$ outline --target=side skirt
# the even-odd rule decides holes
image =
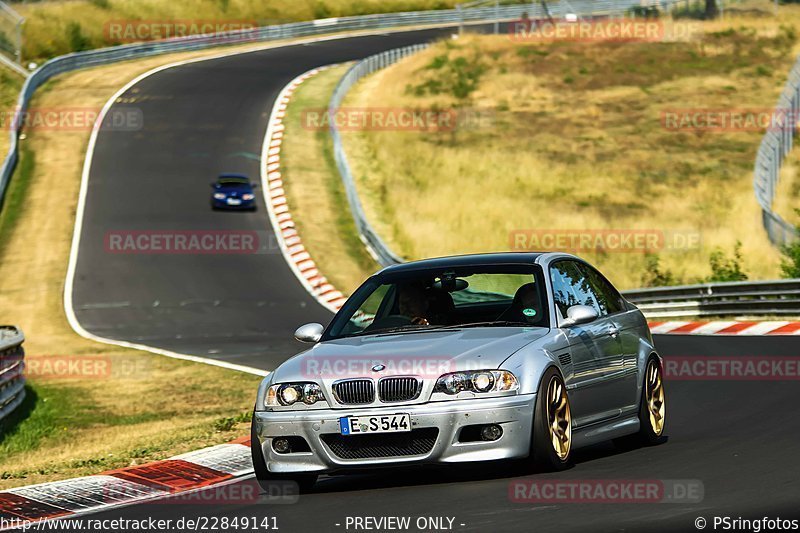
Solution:
[[[638,415],[634,414],[626,417],[573,430],[573,447],[578,448],[587,446],[631,434],[636,433],[639,429],[640,425]]]

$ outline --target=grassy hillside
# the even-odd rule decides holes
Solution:
[[[409,258],[513,248],[512,235],[517,230],[543,229],[582,233],[634,230],[700,238],[699,246],[673,250],[662,249],[653,254],[593,252],[583,248],[576,252],[597,263],[622,287],[698,281],[710,277],[712,253],[724,260],[734,258],[737,240],[742,242],[742,268],[752,278],[778,278],[780,255],[767,241],[752,190],[752,164],[763,133],[756,128],[739,131],[710,131],[664,127],[665,113],[690,109],[759,110],[773,107],[799,50],[795,28],[800,12],[795,6],[782,6],[780,19],[760,11],[703,24],[702,31],[690,40],[666,42],[517,42],[505,37],[472,36],[443,42],[363,81],[350,96],[347,106],[454,110],[474,118],[452,131],[355,131],[344,135],[369,217],[396,251]]]
[[[0,159],[5,158],[9,143],[9,129],[8,125],[15,107],[19,92],[24,80],[18,75],[5,68],[0,68],[0,113],[2,113],[2,128],[0,128]]]
[[[780,174],[780,179],[773,207],[774,211],[787,221],[800,227],[800,155],[797,149],[793,149],[785,161]]]
[[[193,22],[203,21],[220,22],[244,21],[265,25],[333,17],[377,13],[452,8],[456,0],[60,0],[13,5],[26,19],[24,30],[25,43],[24,56],[27,60],[49,57],[79,50],[119,44],[119,40],[108,29],[111,22],[137,21],[160,22],[178,21]]]

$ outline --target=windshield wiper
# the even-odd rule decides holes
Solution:
[[[410,324],[410,325],[399,326],[388,328],[383,328],[363,331],[346,336],[347,338],[360,336],[390,334],[401,332],[411,333],[422,332],[426,332],[449,327],[450,326],[438,325],[427,326]]]
[[[526,322],[518,321],[497,321],[486,321],[451,325],[445,327],[449,329],[453,329],[477,327],[508,326],[538,327]]]
[[[517,327],[541,327],[539,326],[534,326],[526,322],[518,321],[483,321],[481,322],[467,323],[451,325],[431,325],[427,326],[415,325],[408,325],[364,331],[344,336],[338,338],[348,338],[362,336],[391,334],[403,332],[406,333],[418,333],[440,330],[498,326]]]

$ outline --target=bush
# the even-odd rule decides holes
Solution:
[[[425,68],[427,79],[421,83],[413,86],[409,85],[406,91],[418,96],[429,95],[449,94],[460,100],[466,99],[476,90],[482,76],[487,68],[480,60],[476,49],[470,57],[462,56],[451,58],[449,51],[435,57]]]
[[[628,15],[635,17],[639,17],[647,19],[656,19],[660,18],[660,12],[658,8],[654,6],[634,6],[628,10]]]
[[[645,272],[642,278],[642,283],[644,287],[659,287],[664,286],[677,285],[681,283],[671,271],[661,268],[659,256],[655,255],[649,254],[645,256]]]
[[[781,273],[783,278],[800,278],[800,240],[781,247],[781,251],[784,257],[781,262]],[[795,228],[797,233],[800,234],[800,226]],[[795,212],[800,216],[800,209],[795,209]]]
[[[332,17],[332,12],[328,6],[322,2],[318,1],[313,7],[314,19],[324,19]]]
[[[784,246],[781,250],[784,257],[781,262],[781,274],[783,278],[800,278],[800,241],[799,241],[792,244]]]
[[[87,50],[91,48],[89,40],[83,33],[81,25],[77,22],[70,22],[66,27],[67,40],[71,51],[76,52]]]
[[[709,282],[721,282],[744,281],[748,279],[747,275],[742,269],[741,241],[737,241],[734,249],[732,258],[727,258],[724,252],[719,248],[712,252],[710,258],[710,264],[712,272],[711,276],[704,281]]]
[[[706,18],[705,4],[701,2],[694,2],[688,6],[678,6],[673,9],[671,13],[674,19],[694,19],[701,20]]]

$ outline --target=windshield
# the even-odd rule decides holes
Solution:
[[[513,327],[526,326],[549,327],[546,291],[538,268],[531,265],[504,265],[438,270],[425,270],[378,276],[372,278],[359,288],[333,320],[323,340],[360,335],[465,327]]]
[[[245,186],[249,185],[249,181],[247,178],[237,177],[224,177],[218,179],[218,184],[223,187],[238,187]]]

